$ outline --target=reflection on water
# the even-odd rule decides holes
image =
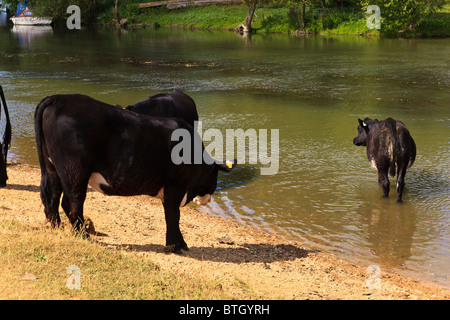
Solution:
[[[260,165],[241,165],[231,174],[221,174],[210,212],[296,240],[316,249],[336,252],[362,261],[401,269],[449,285],[450,255],[449,216],[450,212],[449,101],[448,57],[450,53],[449,39],[431,40],[389,40],[352,37],[344,38],[268,36],[255,35],[250,39],[242,39],[233,33],[222,33],[138,30],[127,32],[98,29],[67,33],[59,31],[39,36],[23,47],[18,36],[9,30],[0,29],[0,77],[8,101],[13,127],[13,141],[10,161],[38,165],[34,143],[33,120],[34,109],[38,102],[47,95],[58,93],[84,93],[106,102],[125,106],[159,92],[182,88],[195,99],[204,129],[279,129],[280,165],[278,173],[272,176],[260,175]],[[418,154],[414,166],[407,171],[404,203],[397,204],[393,178],[390,198],[383,200],[377,181],[377,175],[367,161],[364,148],[353,146],[352,140],[356,133],[357,119],[367,116],[383,119],[390,116],[405,122],[417,144]]]
[[[4,27],[7,26],[8,20],[7,13],[3,12],[0,12],[0,27]]]
[[[19,43],[21,47],[31,47],[35,41],[39,41],[39,37],[50,36],[53,34],[53,28],[50,26],[28,26],[14,25],[12,29],[12,33],[17,36]]]

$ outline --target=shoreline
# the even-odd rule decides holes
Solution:
[[[258,229],[242,225],[235,221],[211,215],[190,205],[181,209],[180,227],[190,250],[179,255],[164,253],[165,233],[165,224],[163,210],[160,201],[146,196],[124,197],[109,197],[89,189],[85,204],[85,218],[91,219],[95,225],[96,235],[92,236],[95,241],[109,248],[122,251],[126,254],[149,258],[163,270],[200,279],[207,279],[220,283],[223,291],[232,290],[230,283],[243,282],[257,299],[264,299],[363,300],[396,300],[427,299],[446,300],[450,299],[450,289],[436,284],[399,274],[389,270],[381,270],[379,288],[370,285],[373,275],[365,266],[350,262],[332,253],[318,252],[299,243],[287,241]],[[9,180],[6,188],[0,189],[0,219],[10,219],[34,226],[42,226],[44,219],[43,207],[40,201],[39,192],[40,169],[22,165],[8,165]],[[240,298],[236,292],[236,299]]]

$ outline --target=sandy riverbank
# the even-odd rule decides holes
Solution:
[[[182,208],[181,217],[181,230],[191,250],[180,255],[164,253],[165,229],[163,209],[160,201],[145,196],[129,197],[108,197],[89,189],[85,205],[85,216],[89,217],[94,223],[97,234],[93,237],[96,241],[125,251],[129,254],[147,256],[163,269],[180,274],[196,275],[200,278],[208,277],[218,281],[226,291],[227,284],[239,279],[247,284],[259,299],[450,299],[450,290],[428,283],[381,269],[380,289],[369,289],[367,280],[373,275],[367,273],[366,266],[360,266],[344,261],[340,257],[327,253],[317,252],[312,248],[304,248],[300,243],[290,243],[259,231],[239,224],[228,219],[217,218],[199,211],[194,206]],[[30,224],[44,224],[43,206],[40,201],[39,192],[40,170],[19,165],[8,166],[8,186],[0,191],[0,218],[13,219]]]

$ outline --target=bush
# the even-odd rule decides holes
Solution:
[[[389,0],[362,0],[361,4],[366,7],[369,5],[375,5],[379,6],[381,13],[381,34],[387,36],[398,36],[399,32],[404,33],[409,33],[415,29],[427,16],[442,7],[445,2],[444,0],[411,0],[407,1]]]
[[[288,19],[289,25],[294,30],[300,30],[301,28],[301,16],[300,9],[295,6],[291,6],[293,7],[290,7],[287,15]]]

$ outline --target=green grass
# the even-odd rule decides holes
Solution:
[[[160,267],[145,257],[136,255],[129,252],[109,248],[98,243],[75,236],[70,230],[61,229],[53,230],[47,228],[30,226],[13,220],[0,220],[0,299],[159,299],[241,299],[252,298],[249,288],[243,283],[236,281],[233,295],[224,291],[219,283],[202,278],[201,275],[183,275],[162,271]],[[81,272],[80,278],[81,289],[71,289],[67,287],[68,280],[73,274],[67,273],[67,267],[77,265]],[[235,292],[242,292],[237,297]]]

